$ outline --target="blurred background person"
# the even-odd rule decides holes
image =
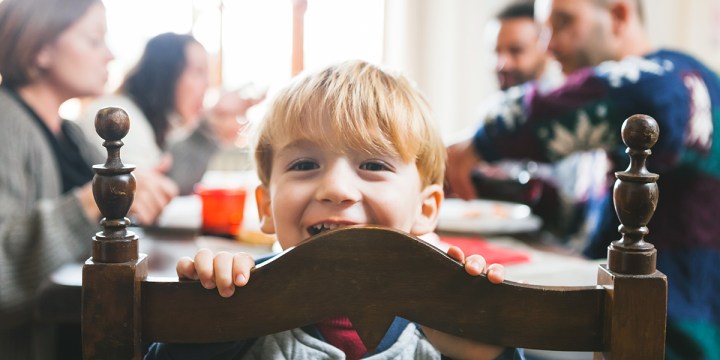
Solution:
[[[502,90],[531,81],[537,82],[539,87],[544,90],[549,90],[561,84],[564,79],[559,65],[547,50],[547,45],[550,35],[549,30],[542,24],[536,21],[534,15],[534,0],[518,0],[510,3],[497,14],[492,26],[496,28],[495,45],[496,66],[495,71],[497,75],[500,89]]]
[[[248,109],[264,99],[264,94],[253,97],[234,91],[222,94],[216,104],[208,110],[204,110],[204,100],[209,84],[208,54],[200,43],[190,35],[171,33],[163,33],[150,39],[139,62],[129,73],[115,94],[99,98],[88,106],[79,122],[88,136],[94,134],[94,116],[98,109],[108,106],[117,106],[127,110],[131,122],[130,131],[124,139],[123,160],[142,168],[152,168],[165,173],[177,183],[183,195],[192,192],[194,185],[201,180],[210,159],[222,146],[232,146],[246,124],[245,115]],[[96,136],[91,137],[98,148],[102,148],[102,140]]]
[[[477,195],[481,197],[492,197],[493,192],[507,192],[493,187],[513,187],[524,192],[500,200],[528,202],[534,213],[542,217],[544,230],[548,230],[557,241],[568,242],[582,232],[584,203],[604,185],[605,167],[605,157],[603,151],[573,154],[553,165],[531,162],[526,159],[505,160],[492,164],[484,164],[475,169],[473,177],[475,186],[485,187],[486,192]],[[561,85],[565,79],[560,65],[547,50],[550,32],[546,26],[535,19],[535,0],[518,0],[510,2],[500,10],[487,27],[494,40],[494,52],[496,60],[495,71],[501,91],[486,99],[480,107],[480,119],[484,118],[517,89],[511,90],[514,86],[530,86],[542,93],[547,93]],[[516,181],[527,182],[522,186],[514,186]],[[475,131],[468,128],[462,136]]]
[[[657,268],[668,276],[668,306],[666,356],[670,359],[720,359],[720,273],[716,265],[720,260],[720,230],[716,215],[720,210],[720,174],[718,142],[714,140],[714,126],[720,122],[720,81],[717,75],[695,58],[680,52],[653,48],[644,29],[642,4],[637,0],[552,0],[548,20],[554,32],[548,46],[569,76],[563,86],[547,94],[536,93],[530,88],[507,100],[494,115],[488,117],[472,139],[454,145],[449,148],[448,181],[456,192],[468,200],[476,195],[468,175],[477,163],[507,158],[530,157],[539,161],[556,161],[574,152],[589,149],[605,149],[614,171],[626,169],[629,161],[619,134],[623,120],[636,113],[649,114],[659,122],[660,136],[648,160],[648,169],[660,175],[658,185],[661,196],[654,215],[648,226],[651,232],[649,239],[657,248]],[[597,221],[584,253],[591,258],[605,258],[610,242],[619,238],[618,223],[609,189],[596,210]]]
[[[99,228],[100,213],[94,202],[90,182],[94,174],[90,165],[104,163],[105,157],[90,145],[77,125],[60,117],[58,111],[64,101],[77,96],[93,96],[101,94],[108,76],[107,65],[113,58],[105,43],[106,22],[104,5],[98,0],[4,0],[0,5],[0,74],[2,78],[0,89],[0,120],[3,130],[0,134],[0,236],[0,355],[4,359],[52,358],[52,346],[42,334],[41,327],[34,322],[33,315],[38,287],[53,272],[66,263],[84,260],[90,255],[91,238]],[[177,189],[170,180],[157,173],[138,173],[136,200],[131,210],[140,221],[152,222]],[[79,344],[79,330],[72,338]]]

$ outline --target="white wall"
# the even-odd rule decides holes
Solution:
[[[682,50],[696,56],[716,71],[720,71],[720,0],[643,0],[646,25],[651,39],[656,46],[665,47]]]
[[[418,85],[428,99],[444,136],[448,136],[475,119],[478,105],[481,99],[497,89],[493,68],[491,53],[484,39],[485,35],[484,26],[494,16],[496,9],[503,4],[502,0],[386,0],[386,24],[385,63],[404,70]]]

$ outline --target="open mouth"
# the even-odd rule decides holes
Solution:
[[[312,236],[319,234],[323,232],[336,229],[342,227],[352,225],[350,224],[328,223],[318,223],[307,228],[308,233]]]

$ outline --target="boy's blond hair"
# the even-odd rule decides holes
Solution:
[[[391,73],[376,66],[362,61],[347,61],[299,78],[278,93],[271,105],[259,130],[255,153],[258,176],[264,185],[268,185],[270,180],[274,145],[287,141],[299,139],[310,139],[340,151],[349,148],[376,154],[396,155],[406,162],[412,161],[416,163],[424,186],[443,183],[446,151],[432,120],[427,102],[415,87],[402,75]]]

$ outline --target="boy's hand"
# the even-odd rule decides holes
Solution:
[[[462,250],[456,246],[450,246],[447,251],[447,255],[455,260],[464,264],[467,273],[474,276],[486,273],[490,282],[497,284],[503,282],[505,273],[503,265],[498,264],[492,264],[486,267],[486,260],[480,255],[472,255],[466,258]],[[445,247],[441,244],[441,240],[437,233],[431,232],[417,236],[422,240],[430,244],[440,248]]]
[[[505,349],[501,347],[480,343],[467,339],[445,333],[423,326],[422,325],[423,332],[433,345],[443,354],[455,359],[493,359],[500,355]],[[447,251],[447,255],[456,260],[464,264],[466,272],[471,275],[479,275],[485,273],[489,281],[496,284],[504,282],[505,271],[503,266],[499,264],[492,264],[486,267],[486,261],[481,255],[472,255],[466,258],[461,249],[455,246],[451,246]]]
[[[467,273],[471,275],[480,275],[484,273],[487,275],[489,281],[495,284],[503,283],[505,274],[504,266],[500,264],[492,264],[486,267],[486,260],[480,255],[472,255],[466,258],[462,250],[456,246],[450,246],[446,254],[457,261],[463,263]]]
[[[199,280],[205,289],[213,289],[217,287],[219,294],[223,297],[229,297],[233,295],[236,286],[244,286],[248,282],[250,275],[250,270],[256,265],[254,260],[248,253],[239,253],[233,254],[223,251],[219,252],[215,255],[208,249],[203,248],[197,251],[194,260],[188,257],[184,257],[179,260],[176,267],[176,271],[180,279]]]

